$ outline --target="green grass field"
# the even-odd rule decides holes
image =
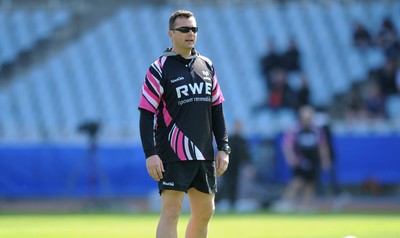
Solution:
[[[342,238],[351,234],[359,238],[400,238],[400,214],[324,214],[302,215],[279,215],[267,213],[258,213],[256,214],[243,214],[237,215],[231,214],[223,215],[219,214],[215,215],[210,226],[209,238],[287,238]],[[153,214],[86,214],[40,215],[2,214],[0,218],[0,238],[35,237],[43,238],[47,237],[90,238],[117,238],[121,237],[140,238],[153,238],[158,217]],[[185,226],[188,220],[188,215],[183,215],[179,225],[179,237],[184,237]]]

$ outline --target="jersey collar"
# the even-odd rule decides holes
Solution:
[[[172,48],[168,48],[163,52],[162,56],[178,56],[184,58],[175,52],[171,50],[173,49]],[[200,55],[193,47],[191,54],[192,55],[188,58],[186,59],[192,59],[196,58]]]

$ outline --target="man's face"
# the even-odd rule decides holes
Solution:
[[[191,50],[195,46],[197,35],[198,34],[191,31],[184,33],[177,30],[171,30],[170,29],[169,34],[170,37],[173,42],[175,48],[177,48],[187,50]],[[182,27],[197,27],[197,23],[194,17],[185,18],[187,17],[180,17],[176,19],[174,29],[176,29]]]
[[[300,111],[300,119],[302,124],[306,127],[310,127],[313,123],[313,113],[312,109],[304,109]]]

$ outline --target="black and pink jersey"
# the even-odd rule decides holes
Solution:
[[[320,145],[326,143],[326,139],[323,132],[320,128],[316,127],[307,128],[300,125],[298,125],[295,129],[291,131],[285,136],[284,143],[292,147],[300,160],[307,160],[312,161],[319,162],[320,158]]]
[[[162,56],[152,64],[146,74],[142,90],[139,109],[146,110],[156,114],[155,140],[156,144],[156,151],[164,163],[175,161],[204,160],[214,160],[214,153],[212,143],[213,139],[212,122],[212,107],[220,104],[225,100],[220,89],[215,71],[211,61],[207,58],[198,54],[194,49],[192,56],[188,59],[186,59],[168,49],[167,49]]]

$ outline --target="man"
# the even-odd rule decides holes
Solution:
[[[235,120],[233,130],[233,134],[229,138],[229,142],[230,146],[234,152],[230,156],[231,161],[229,165],[229,170],[222,176],[223,182],[222,180],[223,187],[220,191],[221,195],[220,199],[228,199],[230,203],[230,208],[235,208],[238,192],[239,176],[241,169],[246,165],[251,163],[250,158],[247,142],[243,135],[241,122],[239,120]]]
[[[275,207],[277,211],[290,211],[293,205],[299,205],[299,209],[310,209],[311,207],[315,192],[315,184],[317,181],[319,174],[319,166],[321,166],[321,161],[324,168],[329,168],[329,159],[326,140],[321,130],[313,125],[313,119],[314,111],[312,107],[308,106],[302,106],[299,111],[299,117],[300,123],[295,129],[287,134],[284,139],[283,151],[287,161],[292,170],[293,177],[284,194],[284,201]],[[296,202],[296,198],[301,191],[303,194],[303,200],[298,204]]]
[[[165,51],[150,67],[146,75],[139,107],[140,112],[140,130],[142,143],[146,157],[146,164],[149,175],[158,182],[162,202],[160,219],[157,230],[157,238],[168,238],[177,237],[177,225],[184,195],[186,191],[190,200],[191,216],[186,232],[186,238],[198,238],[207,237],[208,225],[214,211],[214,199],[216,191],[216,176],[220,176],[227,170],[230,150],[222,106],[224,98],[219,86],[215,71],[211,61],[197,52],[194,47],[196,42],[198,29],[193,13],[183,10],[178,10],[172,14],[169,20],[169,36],[172,41],[173,46]],[[214,161],[214,153],[212,143],[214,135],[219,150]],[[156,115],[155,139],[153,135],[153,125],[154,115]]]

